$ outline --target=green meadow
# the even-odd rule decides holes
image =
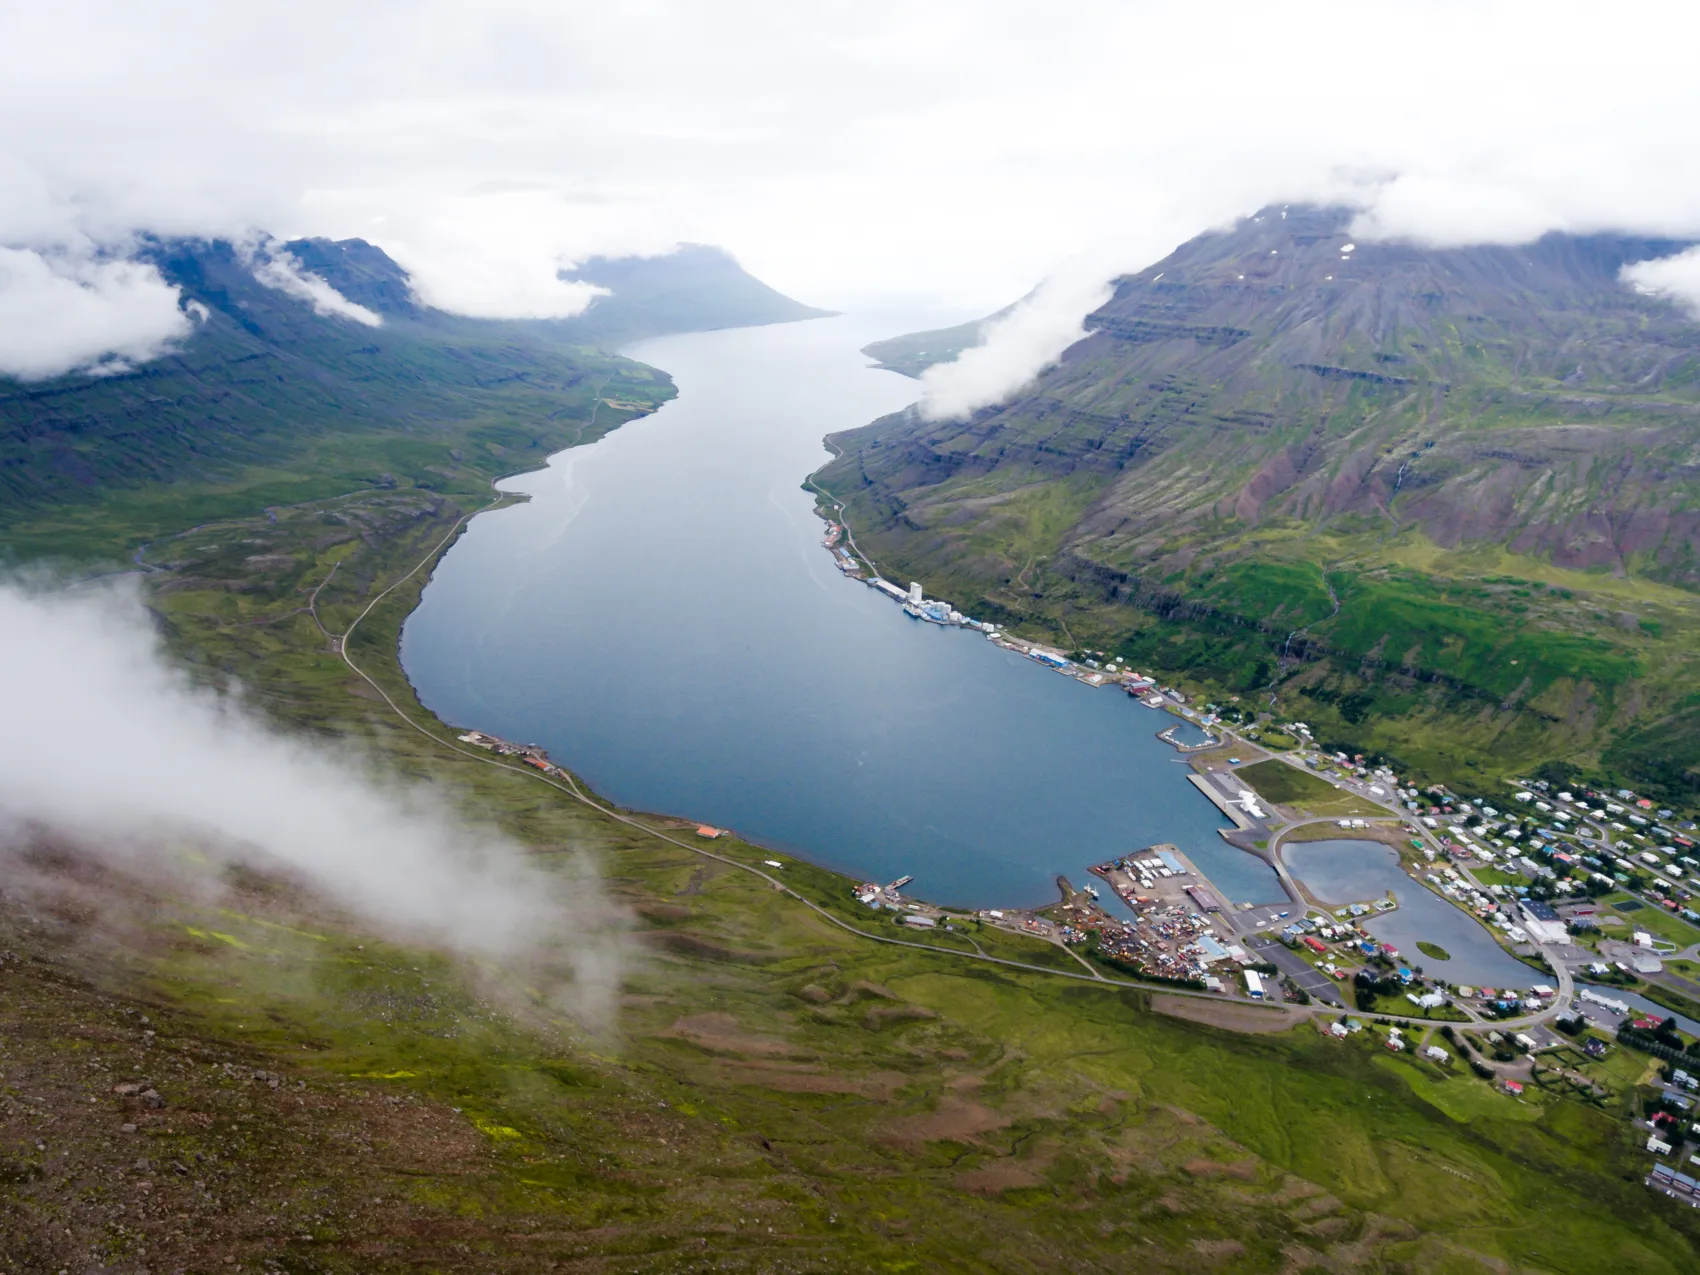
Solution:
[[[935,952],[875,943],[843,931],[758,877],[698,853],[690,827],[643,816],[627,824],[524,771],[465,755],[415,701],[395,658],[397,635],[427,573],[395,589],[355,631],[349,653],[407,715],[404,721],[355,676],[330,644],[380,591],[413,569],[478,502],[415,487],[350,494],[152,541],[148,582],[172,649],[198,677],[239,684],[282,728],[349,741],[391,771],[421,780],[570,872],[586,855],[597,867],[627,950],[606,1018],[577,1017],[524,978],[390,943],[294,891],[245,879],[217,903],[160,895],[142,928],[115,936],[98,973],[77,943],[51,955],[114,994],[147,1005],[166,1047],[194,1059],[172,1100],[207,1117],[152,1135],[153,1160],[232,1163],[265,1187],[269,1215],[239,1234],[205,1223],[232,1254],[269,1253],[301,1270],[673,1269],[1015,1271],[1139,1269],[1680,1272],[1700,1263],[1700,1227],[1639,1184],[1643,1159],[1621,1110],[1555,1097],[1520,1105],[1467,1074],[1389,1061],[1372,1041],[1334,1041],[1307,1024],[1276,1034],[1243,1035],[1157,1013],[1153,996],[972,961],[968,950],[1078,970],[1057,947],[959,920]],[[847,880],[788,856],[723,838],[711,852],[745,864],[776,856],[789,887],[872,932],[900,932],[853,903]],[[45,1051],[87,1050],[88,1005],[19,979],[27,1039]],[[217,1067],[230,1058],[304,1087],[297,1114],[268,1123]],[[434,1138],[427,1155],[380,1121],[395,1109]],[[32,1186],[13,1205],[45,1220],[53,1198]],[[41,943],[9,913],[7,944]]]

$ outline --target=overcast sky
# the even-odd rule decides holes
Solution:
[[[6,0],[0,7],[0,245],[23,251],[0,255],[0,368],[50,369],[56,355],[145,354],[149,332],[189,323],[132,276],[88,256],[134,232],[363,236],[408,265],[428,300],[477,315],[562,313],[584,301],[554,278],[560,263],[597,251],[654,251],[681,239],[722,244],[773,285],[811,303],[847,308],[900,297],[965,316],[1004,304],[1065,263],[1082,276],[1138,267],[1202,228],[1274,200],[1350,197],[1368,209],[1365,231],[1451,240],[1524,239],[1552,227],[1700,231],[1700,93],[1692,65],[1700,24],[1693,5],[1177,3],[759,2],[755,0],[476,0],[192,4]]]

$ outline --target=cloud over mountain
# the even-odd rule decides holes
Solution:
[[[1632,56],[1602,56],[1597,7],[1546,5],[1538,22],[1512,0],[1372,8],[1330,0],[1270,10],[1246,0],[1185,6],[1081,0],[1061,16],[1009,1],[927,0],[777,11],[758,0],[618,6],[514,0],[336,5],[326,0],[142,11],[113,0],[70,0],[7,14],[0,29],[0,244],[51,254],[74,242],[120,245],[130,233],[365,237],[393,253],[431,304],[479,315],[571,315],[590,298],[559,271],[589,254],[657,251],[679,241],[721,243],[780,290],[839,308],[895,294],[985,314],[1078,253],[1132,270],[1199,230],[1274,200],[1352,201],[1365,209],[1360,235],[1516,242],[1550,228],[1700,231],[1700,169],[1689,163],[1700,118],[1689,60],[1700,18],[1690,6],[1643,2],[1615,8],[1607,26],[1639,34]],[[155,350],[173,328],[164,301],[104,276],[76,298],[62,286],[16,286],[10,311],[47,313],[26,366],[50,367]],[[103,352],[51,321],[53,304],[95,299],[111,323]]]
[[[55,376],[72,370],[113,371],[157,357],[192,328],[192,318],[180,305],[180,290],[166,283],[153,266],[133,261],[100,259],[91,255],[0,247],[0,374],[26,380]]]
[[[280,733],[236,699],[197,687],[167,662],[138,595],[121,587],[48,592],[15,582],[0,584],[0,698],[7,706],[8,728],[0,737],[0,848],[39,829],[119,865],[179,874],[199,863],[241,863],[294,879],[389,933],[526,970],[536,985],[557,988],[562,1004],[599,1020],[619,979],[620,929],[591,864],[566,846],[547,872],[497,830],[470,822],[436,793],[380,772],[349,748]]]
[[[1108,280],[1113,270],[1077,259],[1051,275],[1004,316],[986,325],[981,344],[964,350],[955,360],[935,365],[922,374],[921,414],[932,419],[957,418],[1008,397],[1056,361],[1067,347],[1087,334],[1084,317],[1110,297]]]
[[[307,302],[316,313],[324,317],[344,318],[366,326],[382,326],[383,320],[379,314],[342,296],[325,279],[304,269],[299,261],[283,246],[274,242],[255,251],[251,259],[254,275],[259,282]]]

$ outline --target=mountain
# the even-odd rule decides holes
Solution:
[[[692,248],[661,258],[592,261],[582,271],[613,290],[581,318],[561,323],[467,319],[430,308],[416,299],[407,273],[378,247],[363,241],[311,239],[255,256],[221,240],[154,240],[141,253],[201,316],[191,337],[163,358],[112,375],[73,374],[45,382],[0,382],[0,528],[12,553],[110,554],[150,534],[264,505],[298,502],[368,486],[487,486],[489,476],[536,464],[548,451],[591,438],[672,395],[666,376],[603,350],[646,335],[818,314],[767,289],[717,249]],[[296,275],[318,280],[379,320],[375,325],[261,281],[255,271],[280,262]]]
[[[597,297],[580,317],[552,325],[558,334],[609,349],[654,335],[791,322],[834,314],[790,299],[744,271],[730,254],[715,246],[686,244],[665,255],[650,257],[594,257],[561,275],[564,279],[591,283],[608,290],[608,295]]]
[[[876,341],[862,348],[861,353],[873,358],[879,367],[917,378],[929,367],[939,363],[952,361],[965,350],[983,344],[988,326],[1010,313],[1016,306],[1011,305],[991,315],[947,328],[928,330]]]
[[[1618,235],[1549,235],[1530,245],[1437,249],[1399,242],[1351,244],[1344,209],[1276,208],[1192,240],[1150,268],[1120,279],[1083,340],[1015,399],[956,421],[928,421],[912,410],[834,438],[843,453],[819,478],[847,506],[859,540],[881,563],[989,616],[1026,622],[1193,677],[1220,694],[1264,697],[1344,744],[1378,749],[1444,778],[1480,777],[1561,757],[1681,789],[1700,775],[1700,672],[1691,653],[1700,630],[1700,326],[1678,308],[1623,284],[1624,265],[1681,251],[1683,242]]]
[[[932,928],[855,901],[855,880],[729,833],[704,841],[694,820],[624,811],[565,773],[475,749],[417,700],[399,658],[399,639],[438,558],[490,495],[489,478],[606,431],[672,392],[661,373],[567,340],[558,327],[459,320],[419,305],[399,268],[370,244],[290,244],[291,259],[341,300],[265,288],[228,244],[154,244],[155,261],[206,314],[179,354],[126,374],[6,388],[4,543],[16,553],[98,555],[129,546],[163,647],[186,680],[228,689],[307,753],[329,743],[334,764],[405,777],[482,829],[495,827],[582,897],[546,950],[509,961],[464,957],[376,925],[264,857],[206,855],[216,832],[138,828],[115,847],[89,842],[80,806],[60,829],[0,818],[0,1271],[536,1272],[759,1271],[1561,1271],[1569,1275],[1676,1275],[1700,1254],[1700,1215],[1647,1188],[1642,1121],[1661,1092],[1648,1057],[1620,1042],[1596,1065],[1574,1043],[1542,1056],[1524,1099],[1491,1091],[1487,1023],[1445,1023],[1448,1061],[1416,1053],[1432,1024],[1416,1024],[1397,1055],[1380,1026],[1338,1040],[1302,1005],[1184,999],[1171,985],[1133,986],[1094,940],[1070,950],[994,914],[943,913]],[[95,790],[135,761],[97,730],[61,758]],[[573,1015],[575,979],[611,980],[605,1020]],[[12,721],[20,746],[67,749],[66,733]],[[575,966],[572,925],[620,939]]]

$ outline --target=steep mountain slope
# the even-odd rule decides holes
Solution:
[[[1400,243],[1349,245],[1343,210],[1271,209],[1228,230],[1202,235],[1148,269],[1122,279],[1080,343],[1017,399],[960,421],[928,422],[912,411],[834,439],[845,454],[821,474],[874,554],[975,606],[1107,642],[1244,695],[1281,679],[1292,711],[1352,742],[1385,748],[1442,773],[1619,749],[1615,763],[1677,785],[1700,757],[1691,642],[1700,565],[1700,328],[1668,303],[1639,295],[1618,279],[1624,264],[1671,254],[1684,244],[1618,236],[1549,236],[1530,246],[1434,250]],[[1641,730],[1672,711],[1658,758],[1629,756]]]
[[[809,311],[755,282],[715,249],[696,249],[635,264],[595,263],[616,291],[592,308],[611,307],[608,324],[593,314],[560,323],[475,320],[431,309],[415,299],[407,273],[380,249],[362,241],[303,240],[284,245],[294,263],[382,321],[376,325],[320,310],[304,297],[260,282],[254,261],[228,242],[155,241],[143,253],[203,316],[176,353],[112,376],[69,375],[46,383],[0,382],[0,526],[13,550],[110,553],[123,546],[107,533],[121,524],[163,530],[263,505],[315,498],[374,485],[440,487],[466,465],[478,471],[477,484],[574,441],[584,441],[671,396],[666,376],[598,349],[617,339],[743,322],[762,303],[767,322]],[[156,507],[154,516],[137,513],[138,500]]]

